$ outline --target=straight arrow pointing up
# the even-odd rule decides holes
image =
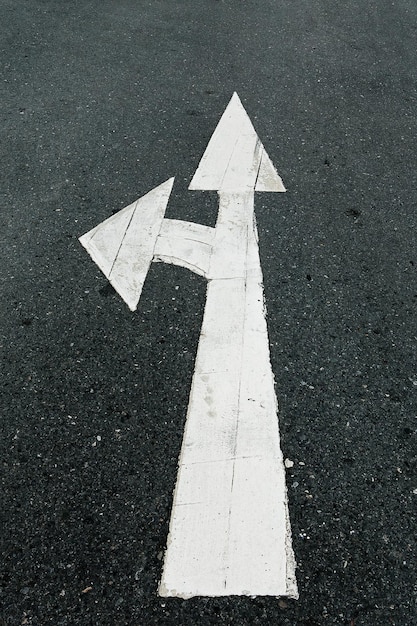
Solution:
[[[159,592],[161,596],[190,597],[194,596],[263,595],[298,597],[285,482],[285,470],[280,445],[274,379],[270,361],[268,336],[254,206],[255,191],[281,192],[285,189],[236,93],[227,107],[208,145],[190,185],[192,190],[217,190],[219,197],[219,209],[206,276],[208,280],[206,305],[196,359],[170,525],[170,531]]]
[[[260,140],[237,94],[234,93],[211,138],[189,187],[190,190],[215,190],[221,192],[242,192],[250,190],[272,192],[285,192],[285,188],[281,179],[273,165]]]

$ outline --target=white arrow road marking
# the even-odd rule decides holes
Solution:
[[[184,222],[180,220],[165,219],[162,223],[160,234],[156,242],[154,253],[154,261],[159,261],[179,265],[187,268],[196,273],[205,277],[207,276],[215,233],[213,228],[189,222]]]
[[[209,275],[206,306],[197,355],[181,455],[160,594],[166,596],[272,595],[297,597],[294,556],[292,552],[283,460],[280,448],[274,380],[269,357],[269,346],[264,306],[262,279],[253,209],[253,193],[224,193],[220,193],[220,205]]]
[[[173,184],[175,178],[171,178],[132,204],[117,213],[81,237],[79,240],[119,294],[128,305],[132,311],[136,310],[146,276],[153,258],[156,239],[159,233]]]
[[[171,179],[82,237],[81,242],[132,310],[136,308],[151,260],[183,265],[208,279],[207,298],[191,390],[159,595],[176,597],[239,595],[266,595],[298,597],[285,482],[285,471],[280,446],[273,372],[271,367],[254,207],[254,191],[285,191],[283,184],[259,139],[238,97],[234,94],[209,143],[189,189],[216,189],[219,193],[219,212],[215,228],[163,218],[173,183]]]
[[[259,139],[238,97],[235,93],[211,138],[189,189],[219,190],[220,204],[208,272],[207,300],[197,355],[181,455],[160,592],[163,596],[276,595],[297,597],[294,556],[292,551],[283,459],[280,448],[274,380],[270,361],[261,272],[254,214],[254,191],[286,191],[283,184]]]
[[[285,188],[257,135],[255,130],[237,94],[234,93],[211,138],[189,187],[189,190],[244,191],[245,189],[259,191],[284,192]]]

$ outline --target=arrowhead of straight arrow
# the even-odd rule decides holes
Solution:
[[[285,188],[282,181],[264,148],[237,94],[234,93],[211,138],[189,187],[190,190],[210,190],[236,192],[253,190],[257,191],[284,192]]]

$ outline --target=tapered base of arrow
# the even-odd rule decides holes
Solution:
[[[294,556],[292,551],[285,482],[285,473],[279,439],[277,408],[264,308],[262,278],[253,214],[253,194],[241,197],[223,196],[215,235],[220,239],[230,236],[230,241],[236,241],[237,230],[243,239],[237,247],[242,250],[241,273],[237,266],[230,269],[230,275],[221,275],[222,259],[213,257],[212,271],[218,278],[209,279],[206,306],[200,339],[181,454],[163,573],[159,591],[160,595],[177,597],[239,595],[264,595],[297,597]],[[234,224],[230,222],[231,203],[236,208]],[[229,216],[222,224],[222,214]],[[216,249],[225,250],[225,244]]]

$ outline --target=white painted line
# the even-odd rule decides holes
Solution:
[[[79,239],[133,311],[136,307],[151,260],[178,264],[208,278],[207,300],[198,348],[172,510],[169,535],[159,595],[187,598],[192,596],[263,595],[298,597],[285,482],[285,470],[280,446],[273,372],[271,367],[254,207],[254,191],[285,191],[283,184],[259,139],[238,97],[234,94],[211,139],[190,185],[190,189],[216,189],[219,193],[219,212],[215,228],[163,218],[173,183],[171,179]]]

